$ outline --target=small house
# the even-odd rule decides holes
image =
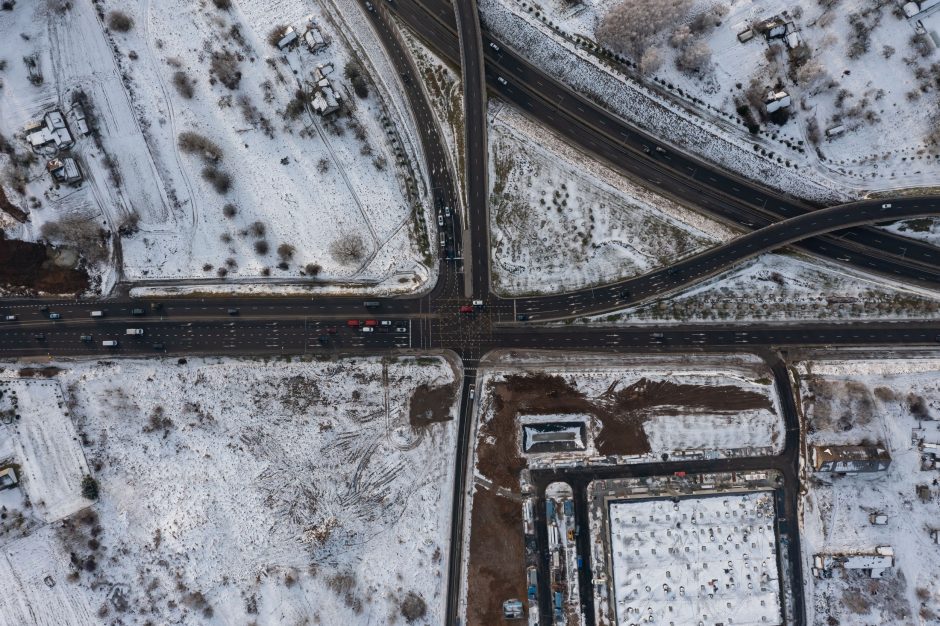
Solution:
[[[11,489],[15,487],[18,483],[18,479],[14,470],[13,467],[8,467],[0,470],[0,490]]]
[[[295,45],[298,39],[297,33],[292,26],[288,26],[285,30],[281,38],[277,44],[278,48],[283,51]]]
[[[75,103],[70,110],[72,121],[77,133],[83,136],[87,136],[89,133],[89,128],[83,107],[79,103]]]
[[[314,78],[315,82],[319,84],[322,80],[327,78],[329,76],[334,72],[334,68],[332,63],[322,63],[317,65],[314,71]]]
[[[56,182],[69,184],[80,182],[83,178],[82,173],[76,161],[71,157],[64,157],[50,160],[47,163],[46,169],[53,177]]]
[[[39,149],[53,144],[57,150],[66,149],[74,145],[74,141],[63,116],[57,109],[45,114],[41,123],[34,123],[26,127],[27,139],[33,149]]]
[[[785,91],[777,91],[769,90],[765,99],[765,106],[768,113],[772,113],[778,110],[789,107],[791,104],[791,96]]]
[[[329,79],[325,77],[316,82],[314,96],[311,102],[313,109],[322,116],[328,115],[338,110],[340,106],[342,98]]]
[[[761,21],[754,25],[754,29],[763,34],[769,40],[782,38],[786,35],[787,29],[787,23],[778,15]]]
[[[844,133],[846,129],[844,125],[840,124],[826,129],[825,133],[828,138],[833,138],[838,136]]]
[[[304,41],[311,53],[316,53],[325,48],[328,44],[320,31],[318,26],[311,23],[303,37]]]
[[[745,43],[753,38],[755,34],[753,29],[749,28],[745,30],[738,33],[737,38],[740,43]]]
[[[792,22],[788,27],[787,33],[784,38],[786,46],[790,49],[794,49],[803,44],[803,40],[798,30],[792,27]]]
[[[887,449],[880,445],[872,446],[824,446],[812,446],[810,453],[812,465],[816,472],[860,473],[884,471],[890,466],[891,458]]]

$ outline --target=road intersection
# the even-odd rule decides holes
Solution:
[[[409,62],[387,13],[395,13],[445,59],[464,68],[466,125],[466,196],[461,203],[440,133],[434,124],[417,124],[434,206],[465,207],[463,215],[455,212],[446,225],[454,233],[453,258],[440,258],[437,281],[427,292],[416,296],[378,299],[379,305],[366,307],[363,296],[288,297],[268,296],[177,297],[142,300],[123,297],[96,300],[6,299],[0,313],[17,318],[0,323],[0,354],[13,357],[96,356],[119,354],[202,355],[338,354],[411,350],[451,350],[462,359],[464,374],[460,403],[447,609],[448,624],[457,624],[461,591],[462,537],[472,434],[472,394],[479,362],[490,351],[502,349],[594,351],[752,351],[770,360],[783,400],[788,432],[782,455],[685,464],[685,472],[772,468],[784,474],[785,516],[794,521],[798,495],[799,428],[786,370],[773,351],[790,346],[911,346],[935,344],[940,338],[940,322],[872,322],[749,325],[719,324],[653,327],[595,327],[562,324],[535,326],[531,322],[561,321],[623,308],[662,297],[718,274],[755,255],[790,246],[864,270],[934,287],[940,286],[940,250],[871,228],[871,224],[940,213],[940,198],[928,197],[868,201],[826,208],[815,207],[787,198],[670,149],[661,157],[643,148],[659,143],[553,80],[481,31],[475,2],[459,2],[455,9],[441,0],[397,0],[371,12],[371,22],[401,76],[415,119],[433,119],[416,67]],[[486,87],[575,143],[649,185],[734,225],[747,234],[675,264],[629,280],[559,295],[505,298],[490,292],[486,118]],[[794,522],[789,556],[795,589],[801,589],[799,536]],[[630,467],[634,474],[674,472],[674,463]],[[374,319],[392,322],[368,334],[347,323]],[[590,615],[590,584],[582,584],[584,609]],[[472,313],[459,311],[473,300],[483,301]],[[125,336],[129,326],[145,330],[143,336]],[[117,348],[102,346],[104,340],[119,340]],[[61,319],[49,319],[49,312],[61,313]],[[803,615],[801,594],[797,613]],[[587,568],[580,575],[590,581]]]

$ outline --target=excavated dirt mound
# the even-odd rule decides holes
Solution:
[[[450,409],[453,403],[458,384],[454,383],[449,385],[438,387],[431,387],[426,384],[419,385],[412,394],[409,405],[409,420],[412,428],[416,430],[432,423],[452,420]]]
[[[77,294],[88,288],[89,278],[86,271],[56,267],[50,260],[46,246],[41,244],[17,240],[6,240],[0,231],[0,285],[25,292],[38,291],[55,294]]]

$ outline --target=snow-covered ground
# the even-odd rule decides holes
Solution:
[[[751,625],[781,623],[781,612],[772,491],[697,497],[614,501],[609,504],[610,539],[617,620],[618,624],[645,623],[667,625],[671,624],[720,623]]]
[[[645,76],[620,64],[616,69],[589,51],[594,42],[602,38],[604,17],[621,3],[617,0],[485,0],[481,5],[486,23],[505,39],[562,80],[584,92],[598,95],[607,105],[674,144],[790,193],[820,199],[837,198],[825,190],[827,179],[852,195],[911,186],[935,186],[940,168],[940,136],[935,132],[940,110],[931,76],[937,74],[940,55],[926,33],[923,48],[912,43],[921,20],[929,31],[937,32],[938,13],[905,20],[899,3],[856,0],[835,3],[800,0],[784,7],[772,0],[691,0],[689,11],[646,40]],[[742,44],[736,37],[755,23],[779,15],[804,45],[792,55],[782,40],[769,41],[761,34]],[[770,88],[787,91],[792,100],[789,119],[781,125],[769,120],[763,102]],[[698,72],[680,71],[676,60],[695,45],[704,50]],[[761,125],[757,135],[748,132],[739,109],[743,105]],[[825,130],[842,125],[845,132],[829,138]],[[771,164],[780,165],[778,173],[766,171]],[[701,14],[711,14],[711,20],[696,20]],[[646,111],[637,102],[646,99]]]
[[[372,35],[353,12],[340,13],[329,0],[234,2],[228,11],[189,1],[69,3],[52,1],[17,4],[13,11],[0,11],[0,40],[12,47],[0,53],[8,62],[4,75],[4,106],[0,132],[9,140],[25,146],[14,134],[51,107],[68,108],[77,89],[86,93],[101,133],[100,146],[90,137],[81,138],[73,150],[88,178],[78,190],[51,190],[43,161],[33,166],[28,193],[43,199],[43,207],[32,211],[32,223],[17,230],[16,235],[35,239],[43,224],[73,213],[96,220],[113,233],[125,226],[118,262],[126,280],[290,277],[311,276],[380,291],[408,291],[430,279],[428,247],[419,245],[414,219],[425,220],[424,185],[420,182],[412,121],[402,104],[396,77]],[[333,64],[332,79],[346,103],[345,110],[326,119],[300,107],[294,96],[319,64]],[[265,40],[277,25],[292,25],[301,32],[310,14],[330,44],[315,54],[302,45],[283,55]],[[35,52],[46,77],[39,88],[29,84],[19,56]],[[206,138],[214,148],[186,152],[178,146],[181,134],[190,132]],[[365,78],[368,97],[358,96],[344,70],[356,62]],[[112,11],[123,12],[134,21],[127,33],[105,28]],[[216,186],[202,173],[213,168],[229,180]],[[108,155],[117,164],[109,170],[101,161]],[[343,19],[357,22],[353,35]]]
[[[317,361],[213,359],[80,361],[56,363],[64,370],[46,380],[13,378],[22,411],[30,398],[51,404],[46,386],[59,387],[73,432],[48,431],[63,446],[84,447],[89,469],[100,485],[100,500],[73,515],[41,527],[24,538],[0,536],[0,587],[0,624],[197,623],[439,624],[443,619],[453,458],[456,441],[454,394],[447,392],[428,407],[428,392],[454,385],[458,375],[444,358]],[[26,471],[20,487],[35,505],[45,484]],[[5,366],[5,376],[16,376],[15,367]],[[27,466],[17,451],[15,461]]]
[[[491,102],[489,139],[491,199],[490,211],[494,289],[509,295],[568,291],[641,274],[732,238],[734,233],[723,225],[649,191],[570,146],[511,107]]]
[[[887,447],[892,459],[887,472],[838,476],[812,473],[804,483],[809,489],[803,500],[803,534],[804,567],[809,585],[807,596],[811,623],[835,623],[934,624],[940,620],[940,595],[936,583],[936,572],[940,566],[940,552],[928,533],[940,525],[940,494],[937,487],[938,470],[921,470],[921,451],[914,441],[914,428],[936,431],[940,414],[940,359],[929,355],[911,355],[887,359],[860,356],[855,360],[816,358],[798,363],[807,442],[812,445],[880,443]],[[871,580],[861,572],[822,580],[808,575],[814,553],[872,553],[877,546],[892,546],[896,564],[879,580]],[[874,512],[888,516],[886,525],[872,525],[870,517]]]
[[[798,254],[764,254],[739,267],[666,299],[619,312],[586,318],[580,321],[594,323],[659,323],[665,321],[721,322],[729,320],[748,321],[853,320],[865,317],[876,317],[880,319],[935,319],[940,313],[940,296],[929,290],[893,284],[874,276],[867,276],[850,269]]]

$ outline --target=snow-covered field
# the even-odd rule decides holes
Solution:
[[[866,276],[853,270],[798,254],[764,254],[739,267],[669,298],[612,314],[584,318],[583,322],[630,323],[656,323],[668,321],[720,322],[729,320],[750,321],[852,320],[867,317],[883,319],[935,319],[940,313],[940,297],[932,291],[888,283],[877,277]]]
[[[12,443],[13,457],[21,466],[22,480],[30,485],[29,494],[32,512],[45,522],[52,522],[78,511],[89,503],[81,495],[81,478],[89,473],[85,456],[68,412],[61,388],[57,381],[1,379],[0,385],[3,395],[0,399],[1,411],[13,411],[18,418],[8,425],[0,424],[0,437]]]
[[[59,445],[83,445],[90,469],[100,486],[100,500],[73,515],[44,526],[23,538],[1,536],[0,586],[8,591],[0,601],[0,624],[187,623],[214,624],[439,624],[443,617],[455,429],[453,393],[446,392],[428,406],[429,392],[455,384],[457,374],[446,360],[403,358],[312,362],[217,359],[83,361],[56,363],[64,370],[47,380],[16,380],[21,407],[27,397],[48,401],[46,386],[61,386],[69,416],[78,432]],[[35,505],[42,483],[25,471],[21,488]]]
[[[610,539],[617,623],[684,624],[778,624],[781,618],[773,496],[771,491],[698,497],[614,501],[609,504]]]
[[[287,279],[313,275],[354,287],[393,291],[412,290],[430,278],[426,254],[416,241],[413,219],[426,219],[422,184],[406,185],[405,180],[418,179],[412,120],[401,104],[396,80],[372,35],[357,22],[355,35],[342,21],[362,19],[352,12],[340,13],[329,0],[234,2],[229,10],[218,9],[210,2],[70,2],[17,3],[13,11],[0,11],[0,40],[13,47],[0,53],[9,62],[4,77],[5,106],[0,131],[11,142],[24,125],[52,107],[68,108],[77,89],[85,92],[101,133],[100,146],[89,137],[81,138],[73,150],[88,178],[78,190],[50,190],[43,162],[35,165],[28,192],[43,199],[43,207],[32,211],[32,223],[16,234],[35,239],[43,224],[73,213],[95,219],[113,233],[124,227],[118,264],[126,280],[252,278]],[[319,64],[333,64],[332,79],[345,103],[343,111],[322,118],[297,100],[297,89],[306,88]],[[277,25],[292,25],[301,32],[310,14],[330,44],[313,54],[303,44],[283,54],[265,40]],[[39,88],[29,84],[19,57],[35,52],[46,78]],[[209,141],[209,149],[181,150],[180,136],[193,132]],[[368,96],[357,94],[347,73],[351,63],[359,66]],[[133,19],[127,32],[106,26],[115,10]],[[108,155],[116,164],[110,169],[101,163]]]
[[[803,500],[803,535],[804,568],[809,582],[807,597],[811,623],[833,623],[934,624],[940,620],[940,595],[936,583],[936,572],[940,566],[940,551],[928,533],[940,525],[940,494],[937,487],[938,470],[921,470],[921,452],[913,441],[915,427],[936,430],[940,414],[940,359],[927,355],[883,359],[860,356],[857,360],[813,359],[798,363],[808,444],[838,444],[881,443],[887,447],[893,461],[884,473],[845,475],[811,474],[805,484],[809,489]],[[878,546],[892,546],[896,565],[879,580],[871,580],[861,572],[822,580],[808,575],[814,553],[871,552]],[[869,518],[873,512],[888,516],[886,525],[873,525]]]
[[[637,185],[570,146],[511,107],[491,103],[489,144],[491,196],[490,214],[494,289],[510,295],[567,291],[641,274],[732,238],[735,234],[723,225],[680,206]]]
[[[940,166],[940,138],[936,131],[940,110],[931,76],[937,74],[940,57],[928,33],[915,45],[919,20],[935,33],[937,13],[906,20],[899,3],[856,0],[835,3],[800,0],[786,7],[770,0],[693,0],[684,16],[667,24],[659,33],[645,39],[644,77],[635,69],[628,75],[598,61],[588,45],[602,36],[604,17],[621,2],[617,0],[588,0],[573,3],[562,0],[488,0],[482,4],[485,22],[552,73],[585,92],[598,94],[608,105],[674,143],[746,175],[798,195],[826,199],[826,179],[852,194],[914,186],[935,186]],[[742,44],[736,36],[757,22],[779,15],[804,46],[790,51],[781,39],[770,42],[761,34]],[[780,124],[768,119],[763,101],[769,89],[787,91],[793,102],[788,120]],[[677,62],[687,49],[696,49],[696,71],[680,71]],[[742,104],[761,126],[757,135],[749,133],[741,116]],[[633,101],[645,98],[654,104],[645,111]],[[842,125],[845,131],[831,138],[824,131]],[[765,168],[774,163],[781,165],[779,173],[768,173]],[[698,135],[712,135],[711,146]],[[711,19],[695,19],[706,13]],[[676,104],[659,106],[665,100]]]

